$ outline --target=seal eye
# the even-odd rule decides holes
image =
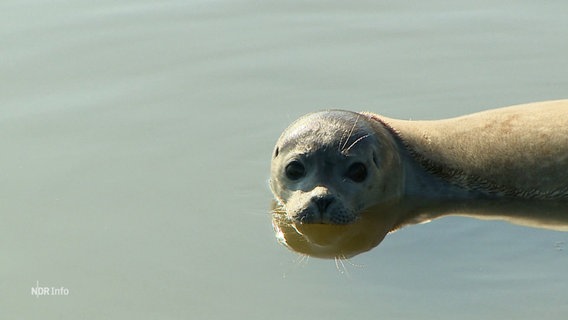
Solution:
[[[305,169],[304,165],[300,162],[296,160],[292,160],[285,168],[285,173],[288,179],[293,180],[297,180],[301,178],[305,175]]]
[[[346,176],[353,181],[358,183],[364,181],[367,176],[367,172],[366,168],[364,164],[359,162],[356,162],[351,165],[348,169]]]

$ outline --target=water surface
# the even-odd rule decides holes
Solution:
[[[527,319],[563,319],[568,312],[566,294],[568,254],[566,233],[522,227],[500,222],[454,217],[407,228],[388,236],[379,247],[337,268],[333,261],[313,259],[306,261],[277,244],[270,222],[269,163],[273,145],[281,131],[300,114],[331,107],[366,110],[404,119],[438,119],[522,102],[567,98],[568,4],[561,1],[504,3],[497,1],[471,1],[405,3],[389,1],[312,1],[308,2],[246,1],[30,1],[5,1],[0,4],[0,138],[1,154],[0,218],[0,315],[4,318],[41,319],[199,319],[312,319],[316,318],[471,319],[504,318]],[[33,296],[31,289],[38,286],[67,288],[68,295]]]

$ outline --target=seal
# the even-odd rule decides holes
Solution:
[[[486,111],[450,119],[425,121],[411,121],[388,118],[374,113],[328,110],[305,115],[290,125],[278,139],[272,157],[270,187],[281,209],[289,220],[301,224],[350,224],[357,220],[363,211],[373,206],[389,204],[405,204],[404,214],[426,211],[432,203],[456,203],[467,201],[492,201],[500,199],[516,199],[546,201],[568,201],[568,99],[519,105]],[[408,222],[408,217],[393,217],[392,229]]]

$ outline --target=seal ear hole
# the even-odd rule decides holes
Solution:
[[[276,149],[275,149],[273,157],[276,158],[279,154],[279,149],[277,146]]]
[[[379,162],[376,152],[373,152],[373,160],[374,164],[378,167],[377,168],[379,167]]]
[[[292,161],[286,165],[285,170],[286,177],[291,180],[297,180],[301,178],[305,175],[306,171],[305,167],[301,162],[297,160]]]
[[[358,183],[362,182],[366,179],[367,175],[367,170],[366,166],[362,163],[360,162],[356,162],[351,165],[348,169],[346,176],[351,180]]]

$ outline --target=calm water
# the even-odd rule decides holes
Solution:
[[[410,227],[388,236],[379,247],[338,268],[333,261],[310,259],[306,262],[276,243],[268,214],[271,196],[267,185],[271,149],[281,131],[299,115],[322,108],[336,107],[377,112],[392,117],[432,120],[517,103],[568,97],[568,3],[564,1],[518,1],[509,5],[499,1],[435,1],[408,3],[389,1],[160,1],[3,1],[0,5],[0,210],[0,317],[4,319],[427,319],[565,319],[568,309],[568,234],[464,218],[446,218],[424,225]],[[31,295],[35,287],[59,288],[59,295]]]

